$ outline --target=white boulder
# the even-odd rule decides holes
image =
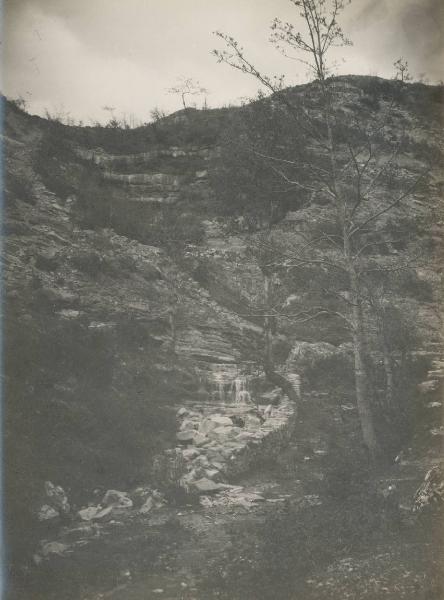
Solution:
[[[103,498],[101,505],[105,507],[111,506],[115,508],[133,508],[133,503],[127,493],[114,490],[108,490]]]

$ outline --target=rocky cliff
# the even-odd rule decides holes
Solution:
[[[11,526],[20,527],[25,537],[32,528],[44,480],[56,481],[68,490],[75,503],[80,503],[98,486],[127,488],[149,478],[153,456],[175,444],[177,408],[197,399],[212,404],[235,399],[236,389],[265,395],[273,389],[261,375],[263,355],[263,323],[254,310],[263,293],[263,275],[252,247],[256,247],[269,223],[244,214],[239,198],[232,204],[220,190],[220,176],[241,109],[208,111],[186,110],[136,130],[68,127],[28,115],[6,102],[4,134],[6,169],[4,224],[4,252],[6,391],[5,427]],[[349,376],[348,336],[338,326],[321,332],[315,324],[295,326],[285,321],[276,323],[275,354],[284,369],[293,372],[305,370],[307,383],[314,383],[313,366],[317,359],[324,360],[325,386],[340,386],[348,401],[345,379]],[[410,100],[399,108],[393,127],[407,126],[410,132],[410,159],[403,168],[414,171],[430,151],[440,154],[439,121],[442,98],[439,88],[412,88]],[[302,222],[316,218],[311,208],[302,208],[300,196],[285,192],[284,207],[273,224],[282,241],[291,237]],[[431,293],[412,303],[423,306],[423,329],[432,326],[434,343],[439,345],[436,268],[421,275]],[[379,83],[360,77],[344,90],[344,102],[352,113]],[[416,196],[407,209],[422,214],[424,203],[437,204],[442,183],[439,167],[435,167],[428,198]],[[436,261],[441,241],[440,222],[436,217],[428,257]],[[309,346],[303,358],[288,353],[299,339]],[[280,287],[290,306],[296,291],[282,281]],[[249,189],[259,200],[268,180],[262,190]],[[237,178],[242,168],[229,171]],[[327,352],[319,342],[330,342]]]

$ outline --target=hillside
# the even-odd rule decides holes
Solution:
[[[277,185],[276,174],[251,159],[248,143],[260,138],[264,154],[280,143],[283,160],[294,150],[294,131],[289,127],[278,141],[263,137],[263,125],[272,122],[275,132],[284,128],[270,98],[240,108],[199,111],[188,109],[134,130],[91,127],[70,127],[26,114],[5,100],[4,140],[6,160],[4,225],[5,371],[5,435],[8,530],[12,573],[19,581],[39,541],[48,535],[36,517],[44,499],[44,481],[62,486],[75,507],[87,506],[97,489],[130,489],[155,483],[155,457],[176,446],[177,411],[185,406],[220,407],[234,402],[242,391],[264,405],[283,393],[264,374],[265,322],[257,307],[262,301],[265,277],[259,250],[272,235],[282,253],[291,252],[296,238],[327,211],[323,203],[290,186]],[[396,83],[370,77],[349,77],[336,80],[345,114],[369,124],[395,96],[395,105],[384,143],[402,132],[404,150],[400,167],[405,182],[428,167],[425,182],[389,215],[394,241],[390,247],[379,245],[368,259],[381,266],[398,256],[412,258],[417,246],[396,244],[398,232],[407,230],[411,239],[421,245],[421,259],[392,293],[391,301],[415,322],[415,333],[395,358],[402,367],[395,384],[402,408],[389,424],[376,408],[377,425],[390,465],[400,452],[410,448],[417,466],[403,494],[413,493],[431,462],[440,455],[442,432],[440,420],[441,336],[440,306],[441,282],[443,159],[442,123],[443,89],[414,83],[399,92]],[[325,283],[309,272],[276,276],[276,292],[288,313],[275,319],[272,344],[278,372],[302,379],[300,447],[293,458],[300,466],[308,452],[323,452],[332,439],[344,438],[344,450],[362,451],[354,398],[350,335],[341,323],[329,320],[294,322],[287,317],[300,306],[315,305]],[[375,369],[375,387],[381,387],[383,359],[374,334],[368,345]],[[303,96],[316,112],[316,86],[301,86],[288,91],[291,97]],[[309,161],[321,151],[301,139],[297,162]],[[377,203],[391,181],[376,182],[373,202]],[[434,382],[422,397],[416,386],[429,380]],[[340,283],[328,282],[331,291]]]

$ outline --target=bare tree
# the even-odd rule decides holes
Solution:
[[[151,120],[155,123],[159,122],[167,116],[167,113],[162,109],[157,106],[150,111],[150,116]]]
[[[395,70],[395,79],[400,81],[404,83],[412,80],[412,77],[410,73],[407,61],[401,57],[393,63]]]
[[[280,314],[276,307],[282,305],[283,301],[276,289],[276,268],[273,260],[277,253],[270,227],[263,236],[259,235],[255,243],[251,244],[249,248],[249,253],[257,264],[263,277],[263,295],[256,304],[250,307],[250,311],[245,316],[263,319],[264,344],[263,363],[264,372],[269,382],[280,388],[285,395],[295,404],[295,408],[298,408],[299,394],[290,380],[284,373],[277,371],[274,356],[274,339]]]
[[[187,97],[192,96],[199,96],[209,94],[208,90],[200,85],[199,81],[192,78],[179,78],[177,84],[167,89],[168,93],[180,96],[184,110],[187,108]]]
[[[399,255],[393,256],[383,265],[376,263],[373,255],[380,244],[387,242],[391,235],[388,215],[396,210],[414,193],[427,172],[405,173],[398,160],[402,152],[403,128],[397,139],[388,139],[385,133],[394,104],[390,101],[382,115],[370,114],[365,121],[343,111],[343,91],[340,84],[330,77],[329,51],[336,46],[351,45],[338,22],[341,13],[350,2],[343,0],[290,0],[297,10],[305,26],[304,31],[299,31],[291,24],[274,19],[271,40],[283,54],[299,60],[309,67],[314,77],[309,102],[285,89],[282,77],[270,77],[260,72],[246,56],[244,50],[235,39],[217,31],[217,36],[225,42],[227,49],[213,51],[218,60],[257,79],[285,109],[288,117],[297,125],[298,139],[294,141],[294,147],[303,145],[308,148],[305,160],[277,154],[268,155],[255,148],[250,150],[290,187],[300,192],[313,207],[313,216],[317,225],[300,231],[292,252],[274,261],[289,269],[312,267],[335,274],[339,286],[324,290],[324,296],[319,306],[302,307],[295,315],[286,315],[298,322],[328,316],[339,320],[349,329],[353,343],[356,397],[364,442],[372,456],[376,456],[379,450],[374,421],[368,357],[369,353],[364,314],[366,302],[364,283],[367,274],[375,269],[384,270],[400,269]],[[333,296],[342,309],[325,301]]]

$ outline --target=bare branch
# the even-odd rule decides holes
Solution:
[[[358,232],[363,230],[369,224],[384,214],[388,212],[393,208],[398,205],[414,191],[418,184],[424,177],[429,170],[428,167],[404,193],[399,196],[399,197],[382,209],[369,217],[362,223],[354,227],[348,234],[350,238]]]

